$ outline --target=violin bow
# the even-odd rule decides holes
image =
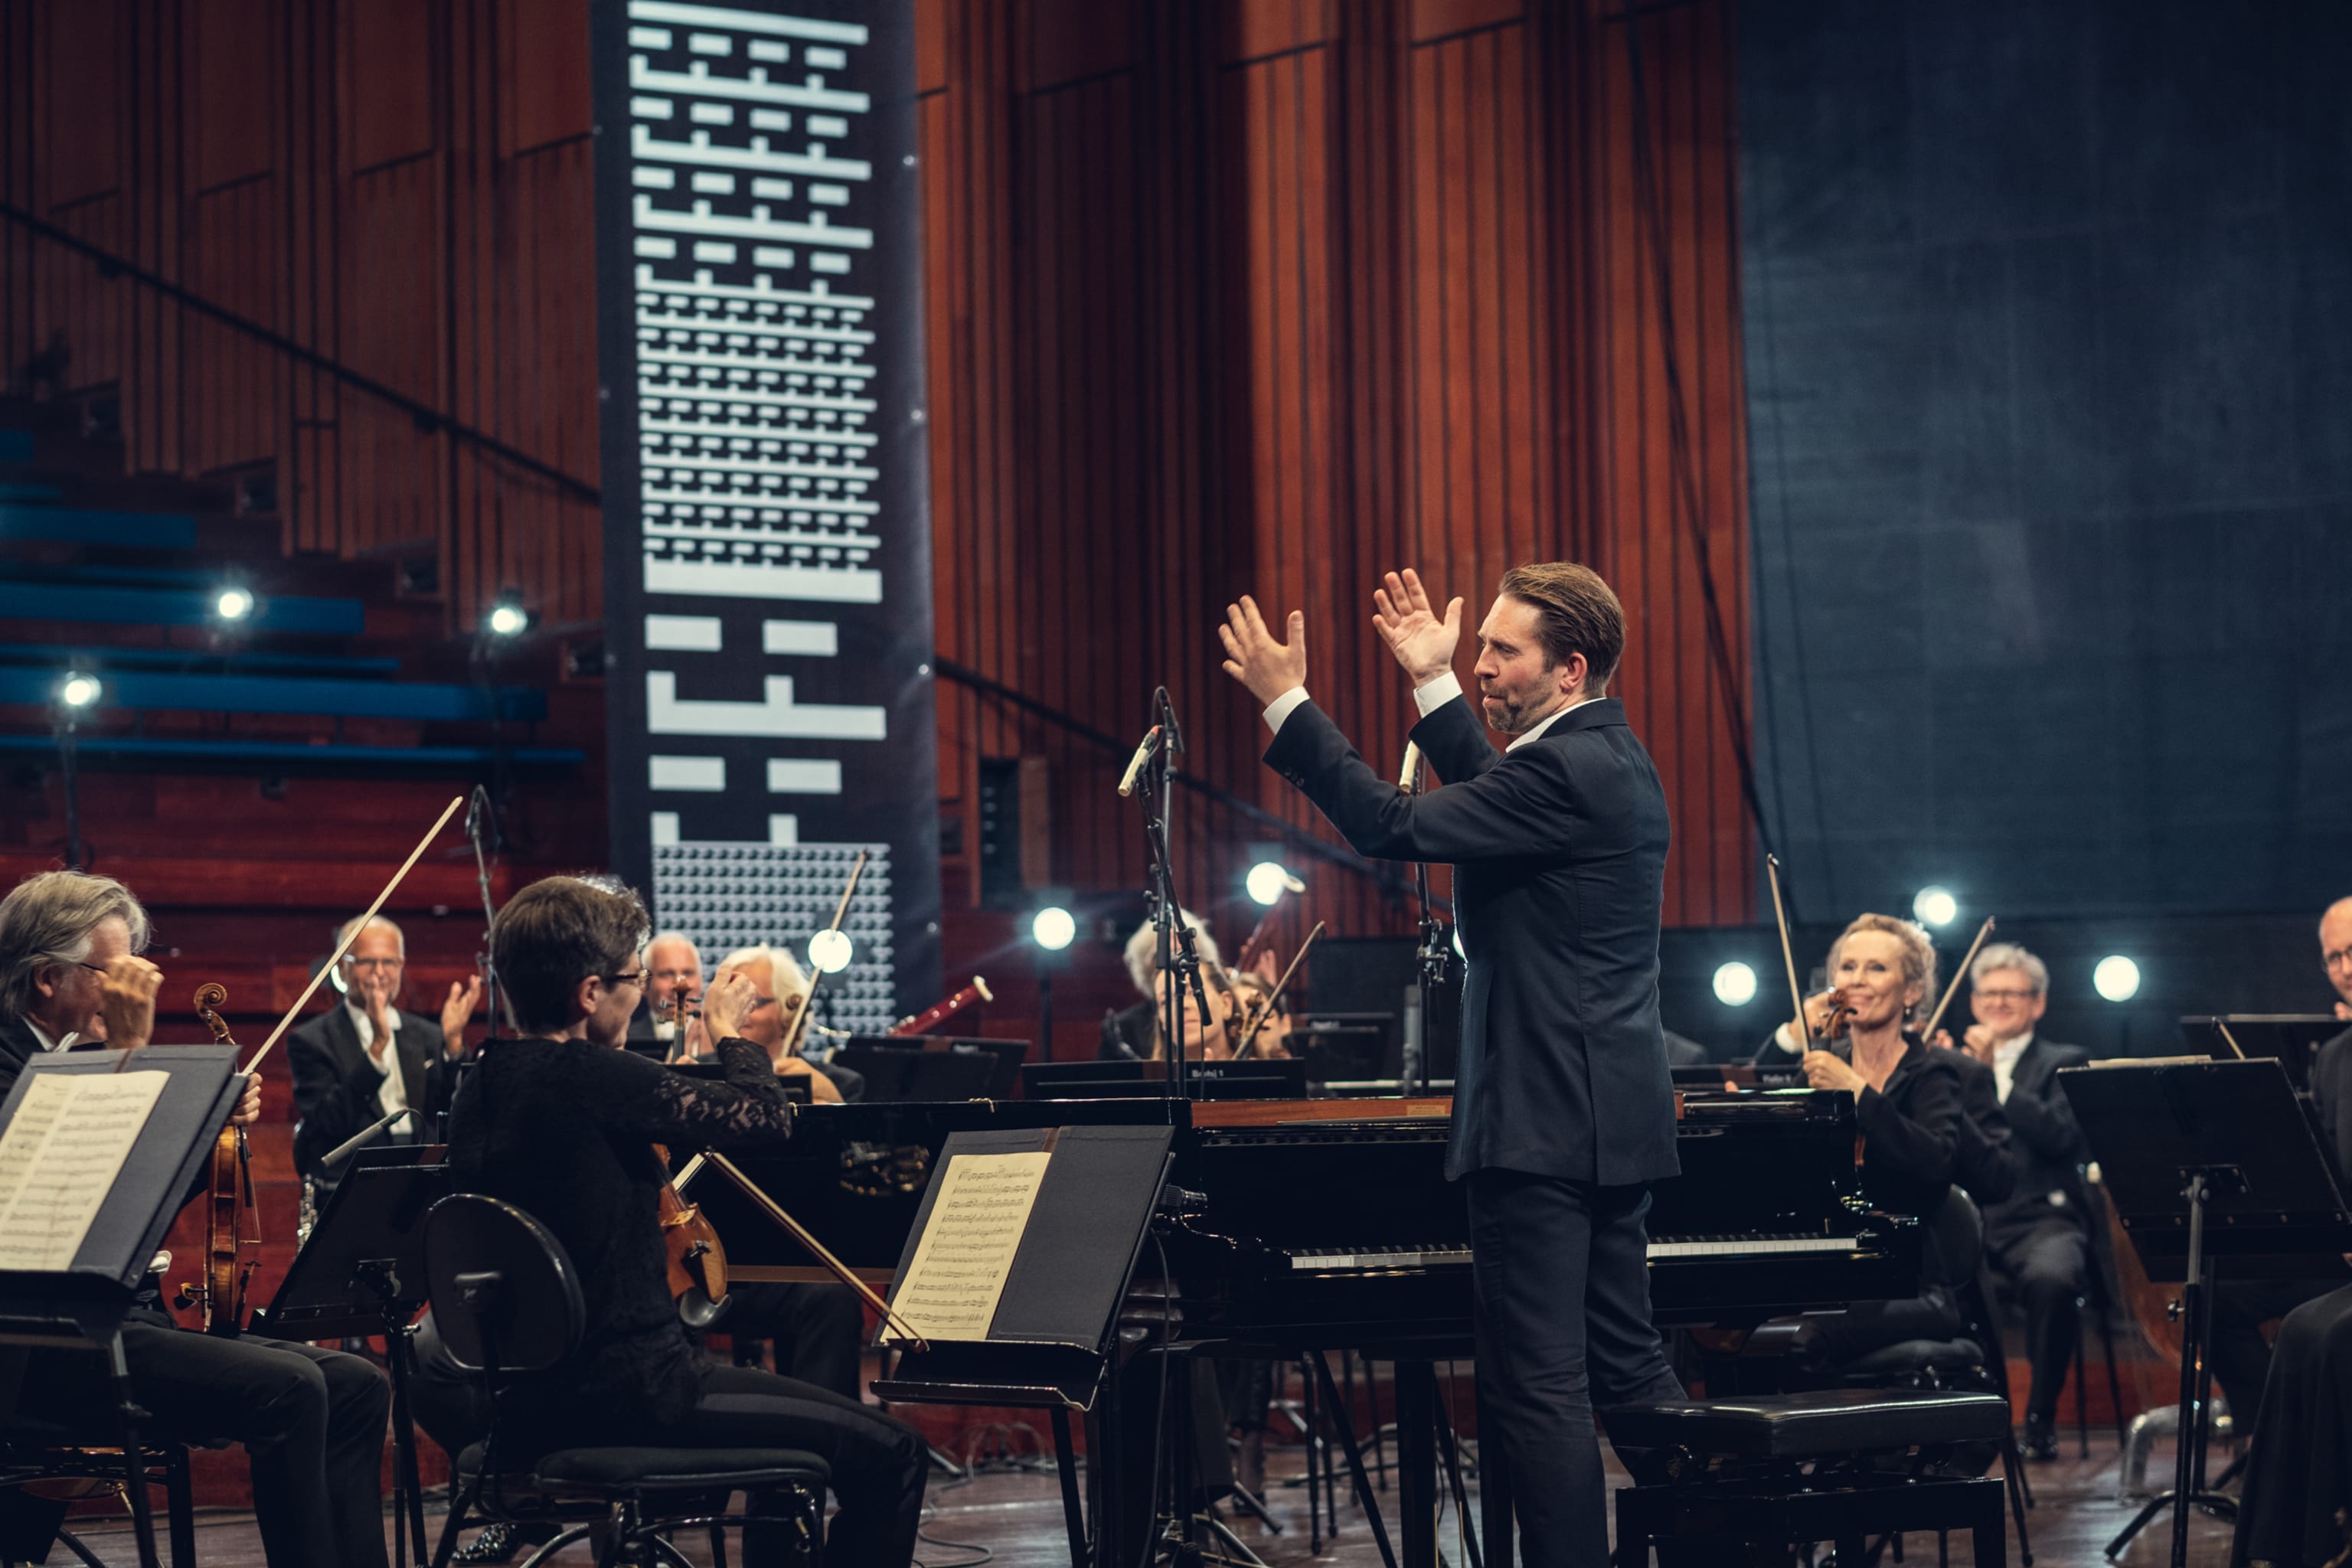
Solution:
[[[1803,995],[1799,985],[1780,886],[1780,865],[1777,857],[1767,853],[1768,874],[1776,920],[1792,1004],[1794,1007],[1793,1026],[1800,1043],[1810,1044],[1812,1036],[1806,1019]]]
[[[673,1181],[682,1187],[706,1160],[731,1180],[769,1217],[795,1238],[832,1273],[877,1312],[885,1324],[898,1330],[914,1351],[928,1351],[929,1347],[923,1336],[878,1293],[838,1259],[822,1243],[722,1153],[710,1150],[692,1160]]]
[[[815,992],[824,972],[818,967],[812,952],[809,969],[809,986],[800,998],[800,1010],[781,1048],[781,1056],[787,1058],[798,1054],[803,1046],[814,1013]],[[837,933],[845,922],[859,879],[870,858],[870,850],[861,848],[850,872],[828,930]]]
[[[451,818],[465,804],[464,797],[454,798],[362,915],[352,922],[327,962],[319,969],[249,1062],[240,1070],[243,1075],[251,1075],[297,1018],[320,986],[333,971],[358,935],[379,912]]]
[[[1930,1040],[1981,946],[1995,928],[1995,920],[1989,916],[1982,923],[1973,942],[1956,970],[1935,1010],[1921,1031],[1920,1037],[1923,1042]]]
[[[1314,943],[1325,931],[1325,923],[1318,921],[1304,940],[1298,951],[1259,1007],[1254,1010],[1252,1020],[1233,1054],[1234,1060],[1248,1059],[1257,1035],[1276,1013],[1285,990]]]

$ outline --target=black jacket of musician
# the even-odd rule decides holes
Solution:
[[[1620,1186],[1677,1173],[1672,1091],[1658,1011],[1658,942],[1670,820],[1657,771],[1613,698],[1581,703],[1517,750],[1497,753],[1465,696],[1423,718],[1411,735],[1445,784],[1414,799],[1374,772],[1312,701],[1290,712],[1265,754],[1266,763],[1306,795],[1360,853],[1378,858],[1452,863],[1454,913],[1467,963],[1447,1172],[1451,1178],[1490,1167]]]
[[[298,1124],[295,1143],[296,1167],[305,1174],[320,1173],[317,1162],[383,1115],[378,1097],[384,1079],[362,1041],[349,1005],[341,1003],[289,1033],[286,1046]],[[425,1141],[434,1135],[436,1125],[431,1119],[446,1110],[454,1080],[439,1021],[403,1009],[393,1043],[405,1100],[415,1117],[395,1128],[394,1142]]]

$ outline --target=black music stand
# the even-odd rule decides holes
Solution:
[[[131,1069],[165,1071],[170,1077],[67,1269],[0,1271],[0,1344],[94,1349],[105,1356],[125,1456],[125,1489],[142,1568],[158,1565],[138,1426],[147,1415],[135,1402],[121,1342],[121,1328],[150,1270],[152,1261],[242,1091],[234,1046],[151,1046],[136,1052]],[[13,1120],[34,1082],[48,1073],[109,1075],[124,1064],[125,1051],[89,1051],[39,1056],[27,1063],[0,1110],[0,1131]]]
[[[425,1211],[450,1190],[445,1145],[414,1145],[359,1152],[294,1259],[271,1305],[253,1319],[252,1331],[299,1342],[383,1334],[393,1395],[394,1566],[405,1568],[412,1529],[418,1564],[429,1562],[432,1549],[425,1531],[407,1382],[415,1321],[426,1298],[422,1226]]]
[[[1069,1412],[1091,1410],[1114,1347],[1115,1324],[1170,1166],[1169,1127],[1080,1127],[954,1133],[947,1139],[896,1269],[901,1280],[919,1247],[949,1163],[955,1155],[1052,1151],[1053,1156],[1024,1230],[985,1341],[930,1343],[927,1349],[904,1351],[892,1375],[871,1385],[882,1399],[912,1403],[1006,1405],[1046,1409],[1052,1422],[1073,1568],[1087,1568],[1087,1539],[1076,1474]],[[1097,1523],[1101,1528],[1100,1466],[1089,1465],[1090,1480],[1097,1486]]]
[[[2264,1273],[2306,1261],[2315,1250],[2333,1258],[2352,1248],[2352,1221],[2312,1127],[2275,1058],[2243,1060],[2123,1062],[2063,1069],[2058,1076],[2126,1228],[2152,1280],[2183,1279],[2179,1455],[2173,1488],[2150,1501],[2105,1549],[2111,1560],[2164,1508],[2173,1509],[2172,1568],[2186,1568],[2189,1508],[2234,1520],[2236,1501],[2206,1487],[2204,1451],[2209,1430],[2210,1372],[2205,1351],[2210,1324],[2210,1280],[2220,1258]]]
[[[2185,1038],[2217,1060],[2232,1060],[2243,1058],[2274,1058],[2283,1063],[2296,1090],[2309,1092],[2311,1071],[2320,1045],[2352,1026],[2331,1015],[2250,1015],[2186,1016],[2179,1020]]]

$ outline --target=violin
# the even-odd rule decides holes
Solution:
[[[969,1006],[995,1000],[983,977],[975,974],[970,984],[949,997],[919,1014],[908,1016],[887,1031],[887,1037],[907,1037],[927,1035],[936,1025]]]
[[[1817,1037],[1824,1043],[1834,1039],[1840,1032],[1850,1025],[1856,1008],[1844,987],[1835,987],[1826,994],[1825,999],[1828,1009],[1822,1026]]]
[[[716,1321],[726,1305],[729,1289],[725,1252],[715,1229],[696,1205],[685,1203],[677,1190],[679,1181],[690,1180],[702,1160],[698,1155],[678,1177],[671,1178],[667,1149],[656,1144],[653,1151],[664,1168],[664,1180],[656,1196],[658,1223],[666,1251],[667,1283],[681,1320],[689,1329],[703,1330]]]
[[[211,1158],[205,1269],[198,1279],[183,1285],[174,1299],[182,1309],[194,1307],[205,1332],[233,1338],[244,1330],[247,1286],[258,1263],[261,1240],[245,1129],[230,1123],[217,1135]],[[237,1047],[217,1009],[227,999],[225,986],[208,982],[195,992],[194,1005],[218,1044]]]

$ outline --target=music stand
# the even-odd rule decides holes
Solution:
[[[2173,1509],[2172,1565],[2186,1568],[2189,1508],[2234,1520],[2236,1500],[2205,1488],[2204,1457],[2210,1414],[2210,1282],[2217,1258],[2228,1258],[2265,1273],[2320,1252],[2332,1258],[2352,1249],[2352,1221],[2312,1128],[2279,1060],[2258,1057],[2248,1060],[2116,1062],[2063,1069],[2057,1077],[2151,1280],[2183,1279],[2179,1440],[2174,1487],[2150,1501],[2106,1548],[2111,1560],[2164,1508]]]
[[[142,1568],[159,1565],[138,1426],[144,1415],[134,1399],[121,1342],[122,1324],[149,1273],[149,1266],[242,1091],[234,1046],[143,1047],[130,1067],[170,1075],[67,1268],[0,1270],[0,1344],[97,1349],[105,1358],[125,1456],[124,1487]],[[35,1058],[27,1063],[0,1109],[0,1130],[5,1130],[38,1078],[50,1074],[111,1074],[125,1065],[123,1051],[78,1051]]]
[[[2223,1016],[2185,1016],[2179,1021],[2184,1035],[2192,1045],[2217,1060],[2265,1057],[2280,1059],[2296,1090],[2308,1093],[2312,1070],[2320,1045],[2352,1027],[2346,1021],[2328,1015],[2227,1015]]]

